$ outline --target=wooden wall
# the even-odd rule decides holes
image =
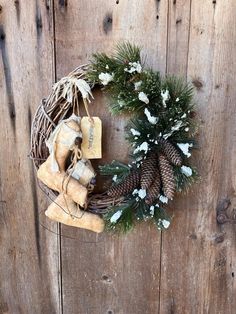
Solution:
[[[234,223],[216,224],[216,209],[220,200],[228,198],[231,202],[227,213],[234,219],[236,204],[236,57],[236,2],[232,0],[13,0],[0,0],[0,212],[0,314],[37,313],[92,314],[144,314],[187,313],[234,314],[236,306],[236,230]],[[172,227],[167,232],[159,233],[154,226],[141,225],[133,232],[124,236],[106,234],[96,235],[89,232],[58,225],[45,219],[43,213],[47,205],[45,197],[38,188],[31,160],[27,156],[29,152],[30,127],[33,116],[40,99],[49,93],[52,83],[80,64],[86,62],[94,51],[111,51],[113,45],[121,40],[128,40],[142,46],[148,63],[163,74],[170,73],[181,75],[194,84],[201,123],[198,151],[193,158],[201,173],[201,180],[187,196],[178,196],[170,211],[174,216]],[[106,110],[106,100],[99,92],[95,97],[98,107],[92,109],[101,116],[110,133],[105,133],[105,159],[118,158],[122,160],[127,158],[127,147],[123,140],[125,119],[112,118]]]

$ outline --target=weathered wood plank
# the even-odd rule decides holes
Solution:
[[[234,313],[236,288],[235,279],[236,256],[235,239],[235,225],[227,224],[220,226],[216,224],[216,208],[220,199],[228,197],[233,202],[229,210],[231,215],[235,204],[235,153],[236,147],[235,140],[236,128],[235,120],[236,116],[235,105],[236,92],[234,87],[236,64],[234,57],[236,50],[236,3],[232,0],[224,1],[202,1],[192,0],[189,50],[186,54],[187,33],[181,40],[181,33],[176,37],[169,38],[169,42],[176,42],[182,46],[185,52],[173,60],[173,58],[168,59],[168,68],[173,69],[177,73],[185,73],[181,68],[183,63],[189,80],[193,81],[196,88],[196,98],[202,122],[199,139],[200,150],[194,154],[194,160],[198,166],[202,178],[200,182],[187,197],[181,196],[173,206],[174,222],[170,230],[163,235],[161,293],[161,304],[160,313]],[[189,6],[182,7],[180,14],[189,15]],[[186,57],[189,61],[186,67]],[[174,55],[172,51],[169,56]],[[175,1],[177,6],[179,1]]]
[[[113,236],[105,234],[97,236],[85,231],[72,229],[62,226],[62,233],[77,238],[77,240],[62,238],[62,263],[63,307],[64,313],[87,313],[91,314],[114,313],[157,313],[159,305],[159,275],[160,253],[160,235],[153,226],[149,228],[145,225],[138,227],[134,232],[126,236]],[[165,72],[167,24],[167,4],[163,1],[102,1],[62,1],[56,2],[55,11],[56,33],[56,56],[58,77],[61,77],[80,64],[85,63],[94,51],[110,51],[114,44],[122,40],[127,40],[142,45],[147,56],[147,63]],[[105,106],[106,101],[98,92],[94,106],[90,109],[102,117],[104,128],[104,157],[103,162],[114,159],[123,160],[127,159],[128,146],[124,141],[124,128],[125,122],[124,118],[111,117]],[[88,243],[82,241],[92,241]]]
[[[57,237],[40,227],[40,209],[45,209],[46,204],[44,196],[37,189],[32,161],[27,157],[29,153],[30,131],[32,116],[41,97],[48,94],[53,78],[53,31],[52,8],[49,1],[9,1],[5,0],[1,2],[0,21],[0,93],[1,97],[0,116],[1,129],[0,134],[0,158],[1,162],[0,173],[0,298],[0,313],[60,313],[60,295],[58,287],[59,270],[58,265],[59,250]],[[52,228],[56,229],[53,224]]]

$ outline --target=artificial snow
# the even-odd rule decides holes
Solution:
[[[184,155],[186,155],[188,159],[191,155],[190,151],[189,153],[189,148],[190,148],[194,145],[191,143],[192,144],[186,143],[177,143],[177,146],[180,148]]]
[[[151,115],[150,111],[146,108],[145,108],[144,112],[149,122],[154,125],[158,122],[159,118]]]
[[[144,92],[140,92],[138,95],[139,100],[145,103],[146,104],[150,103],[149,102],[149,100],[147,96]]]
[[[153,217],[154,213],[155,207],[152,205],[150,208],[150,213]]]
[[[163,227],[166,229],[170,226],[170,222],[167,220],[163,219],[162,222]]]
[[[143,81],[139,81],[134,83],[134,87],[135,91],[138,91],[140,89],[142,82]]]
[[[166,139],[171,136],[174,132],[179,130],[183,123],[182,121],[177,121],[177,123],[173,126],[171,127],[171,131],[168,133],[163,135],[163,138]]]
[[[187,116],[185,112],[181,117],[182,118],[186,118]]]
[[[167,205],[168,201],[168,198],[162,195],[160,195],[159,199],[162,203],[166,203]]]
[[[140,136],[141,135],[140,132],[132,128],[131,127],[130,132],[131,132],[133,136]]]
[[[129,62],[129,67],[130,65],[129,69],[127,68],[124,69],[125,72],[134,73],[134,72],[141,73],[142,69],[142,67],[139,61],[135,62]]]
[[[136,194],[139,198],[144,199],[146,196],[146,190],[144,189],[138,189],[140,190],[136,189],[135,189],[132,194],[133,195],[135,196]],[[137,201],[140,199],[136,198]]]
[[[138,192],[138,196],[142,199],[144,199],[146,196],[146,190],[144,189],[140,189]]]
[[[110,74],[106,72],[106,73],[103,72],[98,75],[100,76],[98,76],[102,84],[103,85],[105,86],[106,85],[113,80],[114,74]]]
[[[177,96],[176,101],[177,102],[179,102],[179,98]]]
[[[122,210],[119,210],[111,216],[110,221],[112,223],[116,223],[119,218],[120,218],[122,214]]]
[[[186,166],[182,166],[181,168],[181,172],[186,176],[188,177],[192,176],[193,171],[192,170],[190,167]]]
[[[135,154],[140,151],[144,151],[145,153],[146,154],[148,150],[148,143],[146,142],[144,142],[136,148],[133,153]]]
[[[164,108],[166,108],[166,102],[169,98],[170,94],[169,96],[169,91],[167,90],[163,91],[161,91],[162,103]]]
[[[114,175],[112,179],[114,183],[115,182],[117,181],[117,175]]]
[[[184,129],[187,133],[189,131],[189,127],[187,127]]]

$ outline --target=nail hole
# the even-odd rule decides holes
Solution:
[[[4,40],[5,38],[5,34],[1,34],[0,37],[1,40]]]
[[[231,274],[234,279],[234,272],[231,273],[233,274]]]
[[[116,0],[116,4],[119,4],[119,0]]]
[[[156,19],[159,19],[159,15],[156,15]]]

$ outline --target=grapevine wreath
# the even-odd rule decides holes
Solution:
[[[31,157],[36,167],[38,179],[52,201],[45,213],[50,218],[65,224],[100,232],[105,229],[129,231],[137,221],[149,220],[154,222],[159,230],[168,228],[171,220],[166,210],[169,201],[173,199],[176,192],[181,192],[194,182],[197,177],[196,170],[188,164],[191,151],[195,146],[194,136],[196,132],[196,124],[194,120],[193,88],[177,77],[161,77],[160,73],[146,68],[140,54],[140,48],[129,43],[124,43],[117,46],[113,55],[109,56],[103,53],[95,53],[90,63],[79,67],[56,83],[47,99],[43,99],[37,110],[32,124],[31,141]],[[126,130],[127,139],[131,145],[130,163],[126,164],[116,161],[100,166],[99,175],[110,177],[110,185],[105,192],[98,194],[93,193],[93,188],[96,182],[94,169],[89,159],[101,158],[101,120],[97,117],[91,117],[89,113],[89,103],[93,100],[92,89],[98,85],[109,97],[109,109],[114,116],[123,113],[131,115]],[[87,116],[79,117],[79,105],[81,98],[85,107]]]

